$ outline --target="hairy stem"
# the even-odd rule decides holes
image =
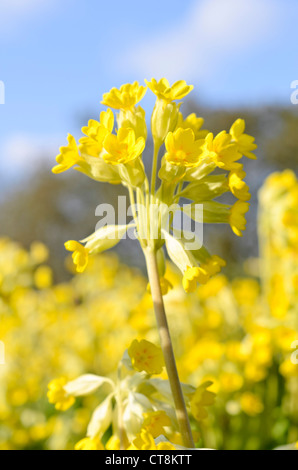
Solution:
[[[178,375],[171,339],[165,311],[161,290],[156,257],[155,250],[148,248],[145,251],[145,255],[149,280],[159,334],[167,372],[175,405],[177,419],[185,447],[194,448],[194,443],[192,435],[188,416],[183,395],[181,386]]]

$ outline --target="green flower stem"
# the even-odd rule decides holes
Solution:
[[[154,145],[153,160],[152,166],[151,185],[151,195],[154,200],[156,181],[157,172],[158,156],[159,152],[161,145],[162,144],[158,141],[159,142],[154,141]]]
[[[155,251],[148,247],[144,252],[146,260],[148,274],[151,291],[162,350],[163,352],[166,368],[170,384],[175,406],[177,419],[185,447],[194,448],[194,443],[191,431],[189,420],[183,395],[182,389],[178,375],[173,349],[162,296]]]

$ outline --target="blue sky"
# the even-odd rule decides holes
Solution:
[[[165,76],[171,81],[183,78],[195,85],[194,95],[210,106],[260,105],[270,103],[290,105],[291,82],[298,79],[298,31],[297,26],[298,0],[188,0],[152,0],[148,2],[132,1],[62,0],[2,0],[0,6],[0,46],[1,50],[0,79],[5,85],[5,104],[0,106],[0,172],[4,175],[16,175],[33,167],[42,152],[53,163],[59,146],[64,144],[68,131],[79,136],[78,119],[87,112],[99,112],[102,108],[100,102],[102,93],[125,82]],[[154,103],[148,95],[144,105]]]

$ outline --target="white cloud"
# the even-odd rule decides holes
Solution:
[[[55,6],[57,0],[0,0],[0,35],[2,36],[13,35],[17,33],[21,25],[28,21],[34,20],[37,17],[46,13]]]
[[[274,33],[279,14],[279,4],[274,0],[202,0],[194,2],[186,17],[167,30],[163,30],[156,36],[139,43],[137,47],[132,47],[125,53],[120,65],[130,68],[146,77],[160,77],[165,76],[171,80],[175,80],[183,78],[190,79],[206,79],[224,66],[227,58],[233,57],[237,61],[237,55],[241,54],[263,41],[267,42]]]
[[[63,143],[65,139],[61,138],[61,136],[45,136],[37,135],[17,134],[15,135],[11,135],[1,147],[0,152],[1,159],[0,164],[1,174],[13,177],[18,177],[23,174],[27,176],[36,169],[46,164],[48,166],[55,163],[55,157],[59,152],[59,148]]]

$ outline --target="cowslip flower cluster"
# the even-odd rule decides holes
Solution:
[[[76,275],[71,260],[67,258],[67,265],[73,275],[69,282],[56,283],[47,262],[49,254],[47,247],[35,241],[28,250],[7,239],[0,239],[0,295],[1,313],[0,338],[7,347],[7,362],[0,365],[2,388],[0,407],[1,426],[0,449],[73,449],[76,442],[84,440],[91,413],[107,395],[109,390],[104,389],[78,400],[65,412],[56,411],[54,404],[45,405],[46,384],[62,376],[65,382],[88,372],[115,379],[118,365],[124,351],[135,338],[142,338],[159,344],[152,310],[152,300],[146,289],[147,281],[140,272],[122,264],[112,252],[90,258],[88,270]],[[222,274],[213,277],[192,295],[184,295],[179,274],[172,265],[167,265],[166,275],[173,287],[165,299],[170,315],[179,373],[182,381],[196,386],[213,380],[213,385],[206,390],[217,393],[216,405],[208,407],[208,417],[196,423],[200,432],[199,446],[220,449],[267,449],[296,441],[297,392],[298,367],[293,360],[297,355],[292,346],[297,340],[297,293],[293,289],[298,263],[294,247],[277,250],[278,264],[271,244],[278,241],[275,226],[283,217],[282,210],[267,233],[260,227],[261,240],[267,257],[260,260],[260,269],[253,275],[229,280]],[[280,281],[275,284],[276,298],[267,304],[268,286],[264,272],[267,261],[275,264],[281,276],[290,280],[285,289]],[[160,426],[167,419],[154,413],[154,430],[144,415],[143,427],[156,439],[156,433],[167,434]],[[107,447],[107,443],[88,438],[79,446],[94,449]],[[284,194],[288,193],[282,172],[278,178]],[[177,447],[178,437],[174,432],[167,439]],[[271,209],[270,203],[262,208],[261,220]],[[114,450],[119,442],[116,438],[109,441],[109,449]],[[288,228],[282,225],[283,235],[279,241],[287,240]],[[245,266],[255,267],[257,260],[246,260]],[[277,298],[283,299],[283,309],[277,308]],[[39,353],[32,355],[32,344]],[[110,439],[111,430],[107,430],[106,439]],[[260,428],[265,429],[261,434],[254,431]],[[165,379],[164,369],[159,377]]]
[[[181,447],[182,441],[174,411],[169,381],[158,377],[151,377],[160,373],[163,367],[163,360],[160,356],[161,350],[149,341],[143,340],[139,341],[134,340],[124,354],[118,368],[117,380],[113,381],[109,378],[92,374],[85,374],[72,381],[66,381],[64,377],[53,380],[49,385],[48,396],[50,403],[55,404],[56,410],[65,411],[73,405],[76,397],[82,397],[90,395],[102,388],[106,390],[103,401],[94,410],[87,428],[87,435],[75,445],[75,450],[117,450],[122,449],[133,450],[174,450]],[[213,382],[207,382],[196,389],[190,385],[182,384],[184,394],[189,411],[198,422],[207,417],[206,407],[214,404],[215,394],[206,390]],[[109,428],[110,438],[104,442],[104,435]]]
[[[186,117],[180,112],[181,101],[194,87],[181,80],[170,85],[166,78],[159,80],[145,80],[146,87],[136,82],[112,89],[103,95],[102,104],[109,107],[100,114],[99,121],[91,120],[81,129],[84,135],[77,144],[73,136],[68,135],[68,146],[61,147],[53,173],[60,173],[73,167],[96,181],[122,185],[127,188],[132,206],[137,237],[143,249],[150,247],[158,254],[162,293],[167,294],[171,288],[164,276],[164,246],[171,259],[182,272],[184,289],[188,292],[193,292],[198,284],[204,284],[225,265],[225,261],[215,255],[211,255],[199,240],[189,248],[184,238],[176,234],[173,225],[173,217],[176,212],[191,217],[195,222],[229,224],[236,236],[241,236],[246,227],[245,215],[249,208],[250,191],[244,180],[246,175],[241,160],[243,156],[252,159],[256,158],[253,152],[257,147],[252,137],[245,133],[245,123],[243,119],[237,119],[228,131],[223,131],[216,135],[203,128],[204,120],[193,113]],[[89,256],[115,246],[129,228],[129,224],[125,226],[102,227],[80,243],[72,240],[65,244],[67,250],[73,252],[73,259],[79,273],[87,267]],[[151,117],[151,129],[154,147],[151,182],[146,173],[142,156],[146,146],[147,128],[144,110],[139,104],[148,89],[156,95],[156,101]],[[218,202],[218,197],[230,192],[237,200],[233,205]],[[195,209],[198,204],[203,205],[203,215]],[[183,206],[178,205],[182,198],[189,202]],[[116,119],[112,110],[117,110]],[[164,208],[172,208],[169,212]]]

